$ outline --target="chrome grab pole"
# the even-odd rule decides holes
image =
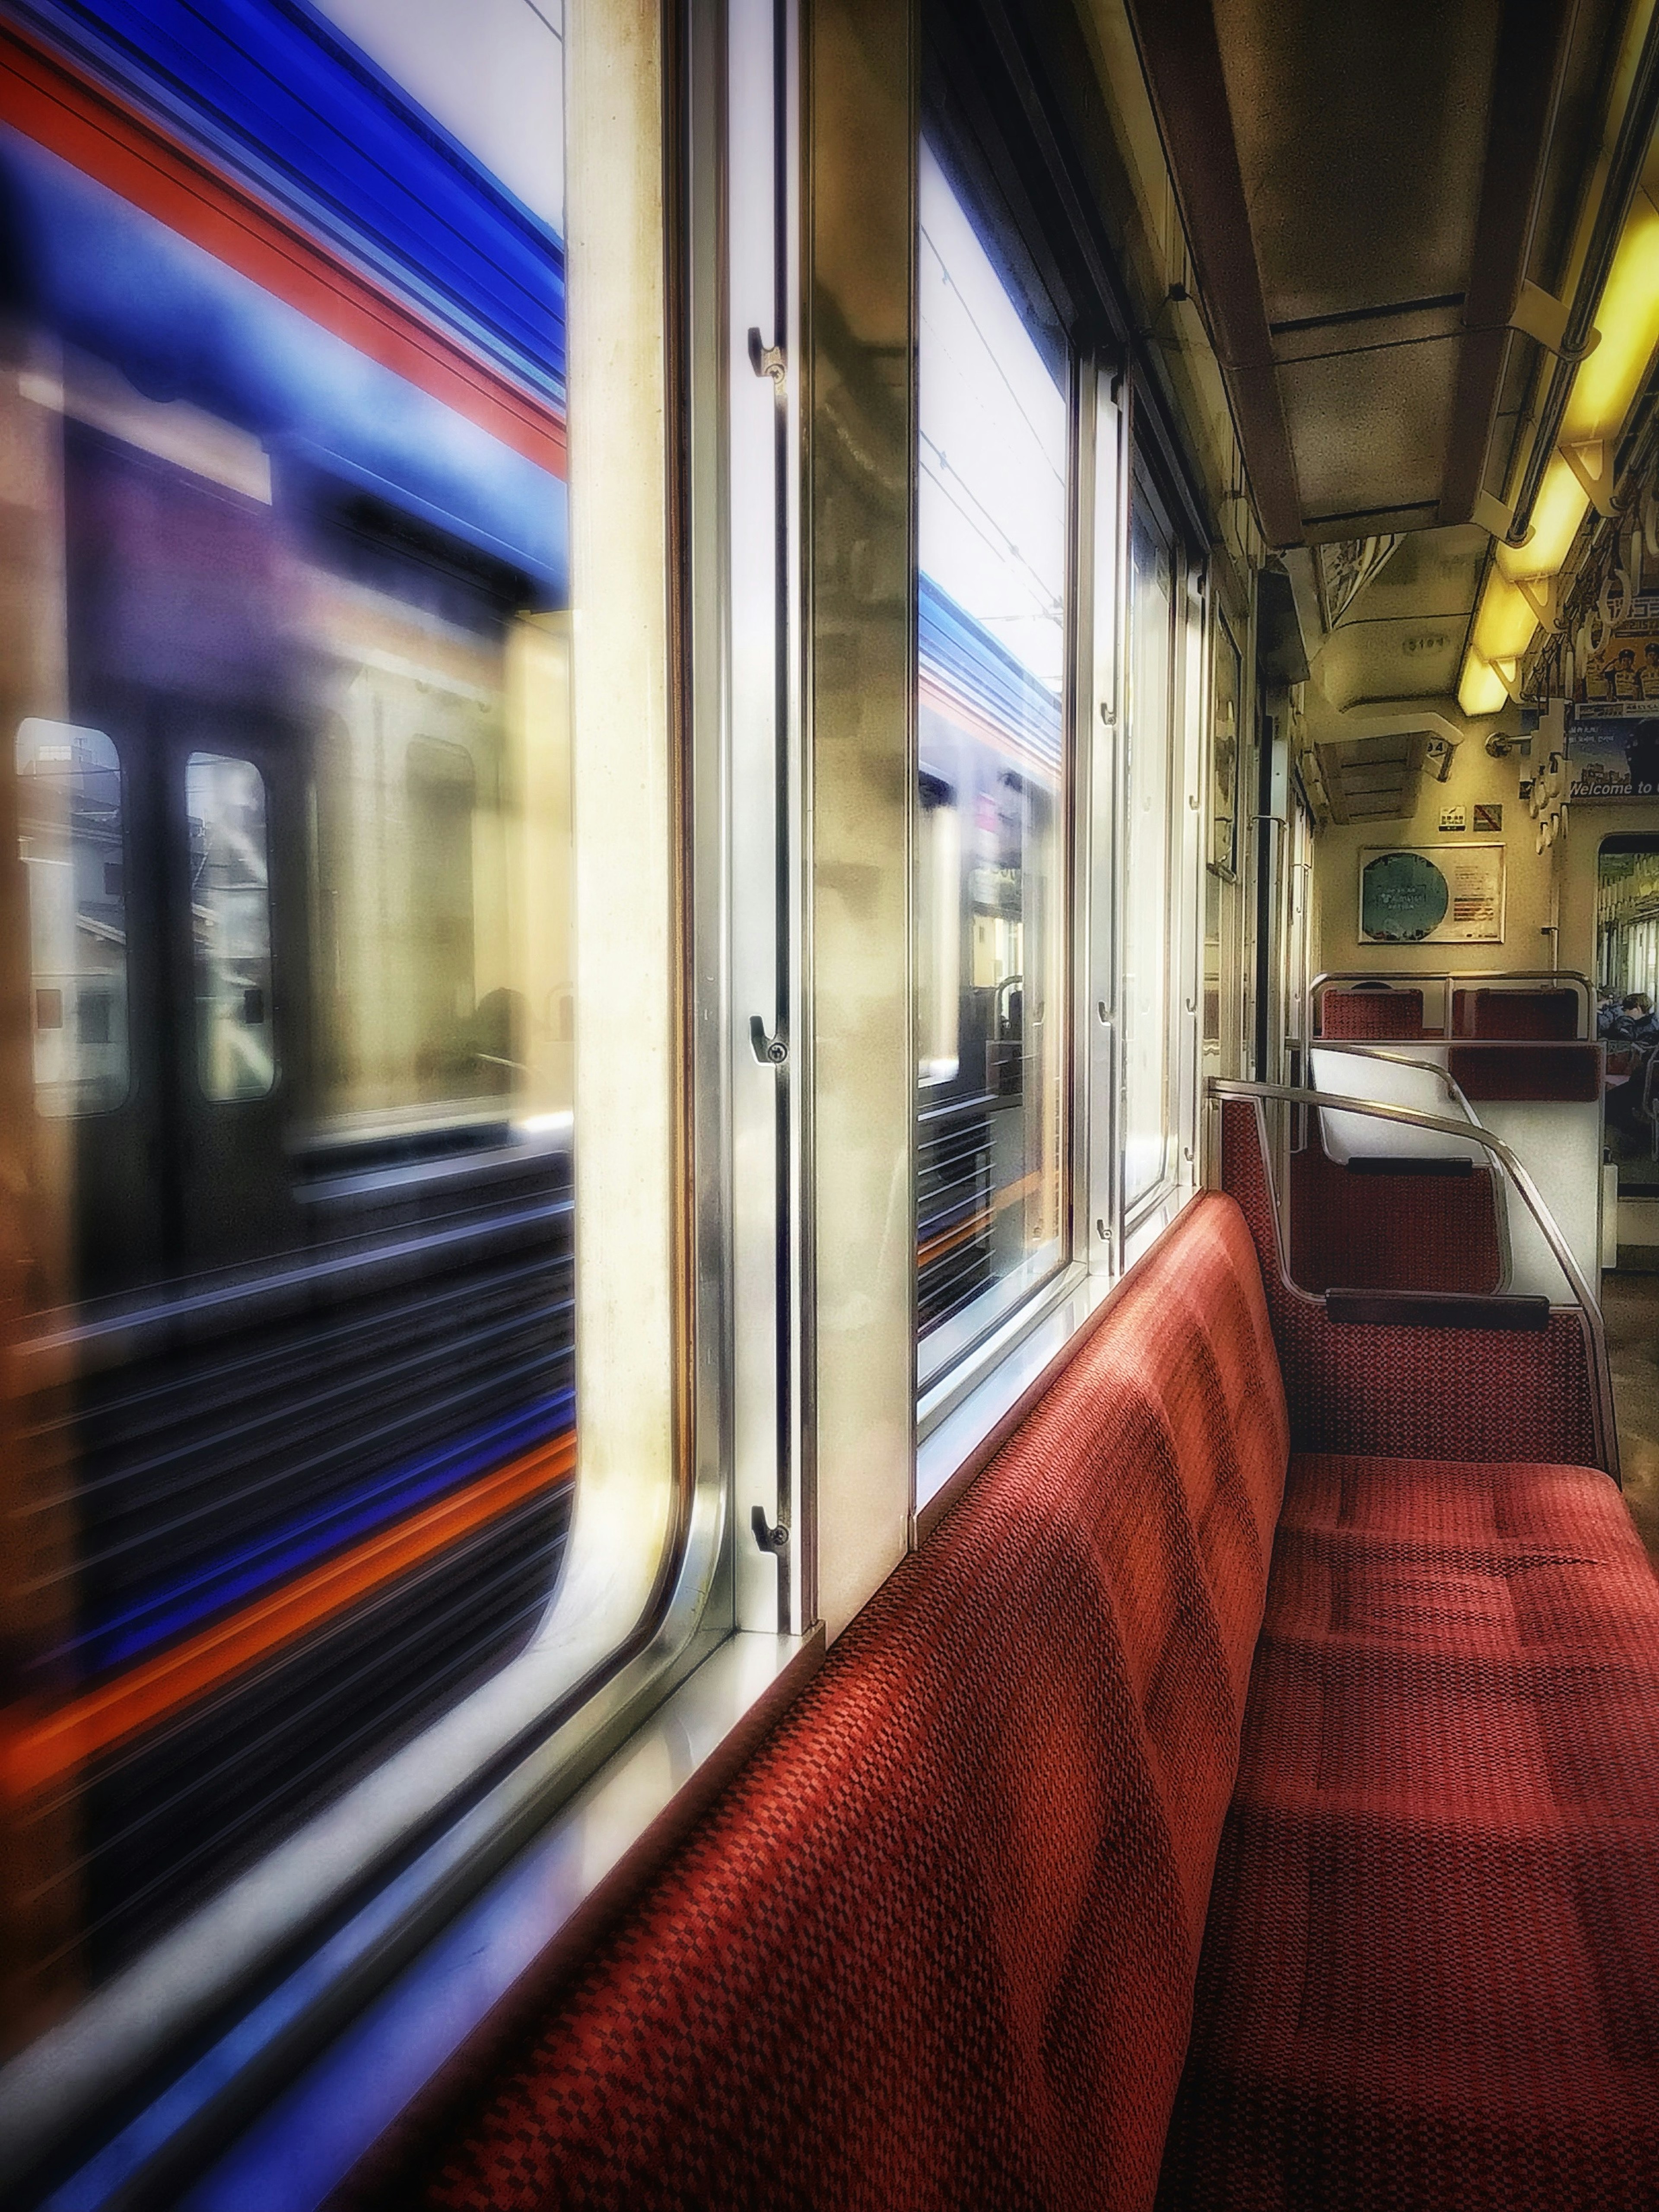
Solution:
[[[1218,1101],[1230,1098],[1266,1100],[1326,1110],[1350,1112],[1478,1143],[1496,1158],[1525,1201],[1584,1316],[1590,1336],[1596,1389],[1595,1411],[1598,1447],[1608,1472],[1621,1484],[1610,1370],[1599,1304],[1530,1176],[1509,1146],[1478,1125],[1335,1093],[1242,1079],[1212,1077],[1206,1083],[1206,1095]],[[1270,1189],[1284,1257],[1289,1257],[1277,1192]]]

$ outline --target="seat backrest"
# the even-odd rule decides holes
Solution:
[[[782,2206],[917,2212],[981,2203],[1109,2212],[1150,2207],[1185,2044],[1211,1874],[1237,1766],[1241,1719],[1287,1460],[1286,1415],[1257,1261],[1237,1206],[1203,1194],[1127,1279],[1097,1329],[999,1456],[846,1633],[769,1740],[484,2092],[452,2116],[426,2157],[424,2201],[447,2208]]]
[[[1423,992],[1419,989],[1392,988],[1327,988],[1319,994],[1317,1030],[1322,1036],[1350,1040],[1411,1039],[1423,1036]]]
[[[1571,988],[1503,989],[1457,989],[1454,994],[1453,1029],[1457,1036],[1540,1041],[1568,1041],[1579,1035],[1580,995]]]

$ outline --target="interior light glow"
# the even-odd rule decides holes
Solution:
[[[1578,368],[1563,422],[1559,443],[1567,447],[1616,436],[1642,385],[1659,339],[1659,210],[1643,191],[1638,192],[1622,232],[1595,319],[1601,341]]]
[[[1509,580],[1539,580],[1557,574],[1563,567],[1589,505],[1588,496],[1566,460],[1558,452],[1551,459],[1534,504],[1531,529],[1526,544],[1513,548],[1499,539],[1495,547],[1497,563]]]
[[[1496,567],[1488,572],[1476,613],[1471,639],[1474,648],[1486,662],[1501,662],[1516,659],[1526,651],[1539,625],[1537,614],[1529,599]]]
[[[1467,654],[1457,693],[1459,708],[1472,719],[1500,713],[1509,698],[1502,677],[1481,655],[1472,650]]]

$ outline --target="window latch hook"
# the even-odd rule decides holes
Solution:
[[[787,1524],[780,1522],[775,1526],[769,1523],[763,1510],[758,1504],[752,1508],[750,1519],[752,1529],[758,1547],[763,1551],[781,1558],[788,1552],[791,1531]]]
[[[750,1016],[750,1029],[751,1045],[757,1060],[763,1065],[779,1069],[787,1062],[788,1048],[787,1039],[781,1029],[775,1034],[769,1035],[761,1017],[757,1014]]]
[[[748,332],[748,352],[753,372],[757,377],[769,377],[781,386],[787,374],[785,356],[781,345],[763,346],[759,328],[751,326]]]

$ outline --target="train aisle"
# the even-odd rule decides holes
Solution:
[[[1625,1498],[1655,1566],[1659,1571],[1659,1273],[1607,1271],[1602,1277],[1602,1304],[1620,1443]]]

